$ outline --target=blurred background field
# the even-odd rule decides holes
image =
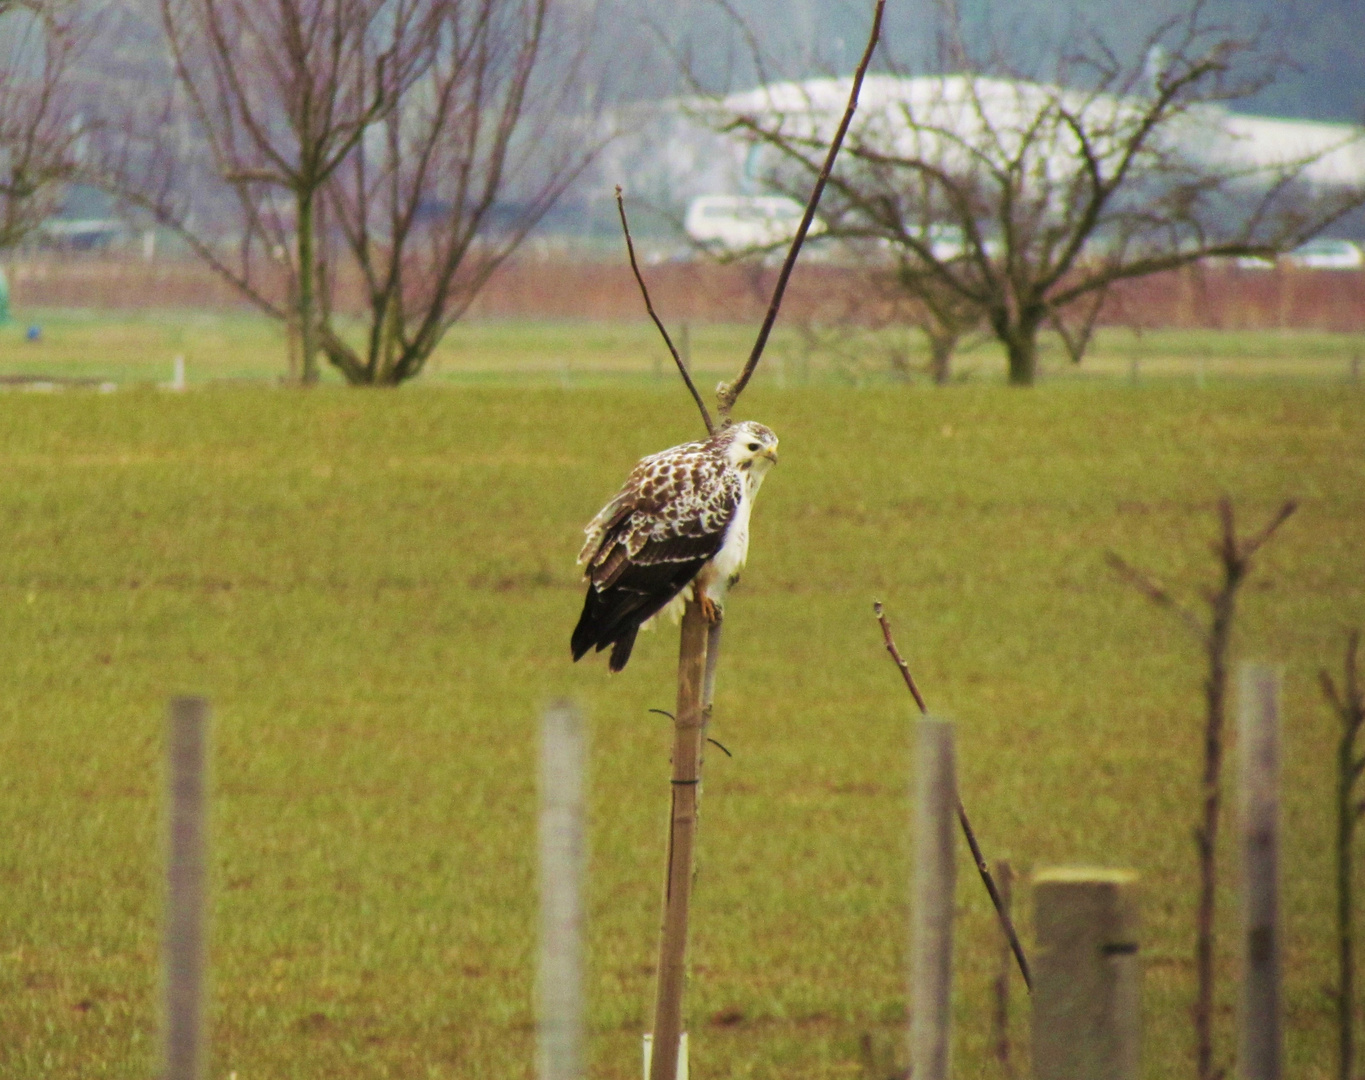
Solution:
[[[183,356],[189,384],[244,380],[277,383],[285,371],[286,342],[283,327],[248,311],[25,309],[14,322],[0,326],[0,379],[11,385],[57,379],[134,385],[170,382],[175,357]],[[1144,381],[1268,378],[1329,383],[1365,381],[1365,334],[1312,329],[1230,330],[1179,328],[1143,330],[1102,327],[1083,363],[1072,364],[1056,336],[1043,335],[1041,377],[1056,380]],[[639,317],[619,321],[488,317],[457,323],[438,347],[422,379],[437,384],[571,385],[652,381],[671,387],[677,376],[653,326]],[[811,322],[780,324],[759,377],[780,387],[813,384],[872,385],[924,381],[929,349],[917,329],[901,326],[868,329]],[[729,377],[753,344],[751,323],[673,320],[672,332],[706,383]],[[1001,382],[1006,368],[1003,352],[993,341],[967,341],[954,361],[956,381]],[[322,378],[340,383],[340,376],[328,368]],[[28,328],[37,326],[38,341],[27,340]]]
[[[625,674],[608,679],[601,661],[569,664],[568,636],[582,599],[574,560],[583,526],[639,456],[697,434],[696,420],[672,377],[654,377],[648,327],[487,323],[456,328],[438,370],[401,393],[270,389],[282,343],[251,318],[99,319],[45,313],[40,344],[0,331],[2,370],[114,378],[120,390],[0,394],[0,639],[7,643],[0,711],[0,1076],[145,1077],[154,1065],[162,715],[169,694],[202,691],[215,706],[213,1077],[519,1077],[533,1074],[535,736],[540,708],[557,694],[581,699],[592,720],[590,959],[591,1076],[635,1078],[651,1000],[666,805],[667,724],[645,710],[672,707],[675,631],[645,636]],[[910,703],[883,650],[870,605],[881,598],[932,708],[958,720],[963,792],[989,856],[1011,858],[1018,872],[1075,860],[1136,868],[1143,877],[1146,1076],[1188,1073],[1202,667],[1180,625],[1114,579],[1102,556],[1112,548],[1191,598],[1212,574],[1213,500],[1229,493],[1249,529],[1290,496],[1302,502],[1245,593],[1235,654],[1285,664],[1285,950],[1289,1075],[1318,1080],[1331,1070],[1333,723],[1315,688],[1317,667],[1339,663],[1342,628],[1365,622],[1365,394],[1345,380],[1350,338],[1219,339],[1150,334],[1174,358],[1171,376],[1128,388],[1119,352],[1114,379],[1052,379],[1031,392],[1007,391],[988,372],[946,389],[812,374],[808,384],[767,370],[744,404],[782,436],[782,462],[760,496],[750,566],[731,602],[713,733],[735,754],[707,759],[688,1011],[696,1077],[866,1077],[865,1055],[897,1052],[905,1014]],[[999,1076],[986,1047],[999,943],[987,899],[962,860],[955,1066],[961,1076]],[[1222,858],[1219,1053],[1230,1053],[1234,992],[1232,844]],[[730,371],[747,334],[698,325],[690,335],[699,368]],[[1273,380],[1244,377],[1314,353],[1322,371]],[[189,391],[156,391],[177,352],[187,356]],[[1023,1076],[1026,1004],[1016,978],[1013,1034]],[[509,341],[541,371],[518,372]],[[1240,377],[1213,378],[1220,352]]]

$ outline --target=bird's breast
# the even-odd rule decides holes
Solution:
[[[740,500],[721,547],[712,561],[716,578],[720,581],[727,583],[738,576],[746,561],[749,538],[749,529],[752,500],[747,495]]]

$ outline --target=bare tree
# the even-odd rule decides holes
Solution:
[[[1058,56],[1050,82],[1025,81],[997,60],[966,73],[909,80],[889,75],[869,81],[867,111],[853,133],[825,204],[826,238],[874,242],[897,263],[904,285],[932,310],[944,306],[982,318],[1007,352],[1010,383],[1027,386],[1036,379],[1039,331],[1049,324],[1060,331],[1073,359],[1084,353],[1107,290],[1118,281],[1173,269],[1210,257],[1271,254],[1300,243],[1365,201],[1365,185],[1350,165],[1365,143],[1362,132],[1350,130],[1324,143],[1273,155],[1260,154],[1251,133],[1225,107],[1266,86],[1276,76],[1276,63],[1255,37],[1244,37],[1207,19],[1204,0],[1193,0],[1181,16],[1156,26],[1135,58],[1124,60],[1095,35],[1085,51]],[[839,81],[767,87],[728,99],[712,120],[769,151],[768,181],[778,190],[796,189],[817,167]],[[950,10],[948,30],[959,42],[952,55],[967,57]]]
[[[1213,1027],[1215,966],[1214,961],[1217,841],[1222,807],[1222,771],[1229,664],[1238,594],[1250,574],[1254,557],[1296,510],[1295,501],[1285,502],[1260,531],[1249,537],[1238,537],[1232,500],[1226,496],[1219,501],[1220,537],[1211,548],[1220,565],[1221,579],[1217,589],[1206,589],[1203,597],[1210,611],[1207,625],[1160,582],[1111,551],[1106,555],[1110,564],[1124,580],[1157,605],[1174,613],[1199,643],[1208,665],[1204,681],[1205,713],[1200,821],[1195,830],[1200,882],[1196,919],[1195,963],[1197,983],[1196,998],[1192,1012],[1195,1031],[1196,1064],[1198,1080],[1220,1080],[1227,1070],[1214,1065]]]
[[[75,14],[70,5],[48,0],[0,0],[0,251],[18,243],[51,212],[74,168],[74,152],[80,135],[67,78],[81,40]]]
[[[282,0],[265,6],[248,0],[160,0],[160,15],[180,94],[167,104],[159,137],[190,120],[194,138],[156,144],[146,175],[165,177],[156,188],[140,183],[123,168],[118,175],[120,190],[183,236],[190,246],[269,315],[296,322],[301,348],[301,382],[316,382],[320,280],[323,276],[318,224],[322,188],[362,139],[368,127],[391,109],[413,79],[418,58],[398,55],[392,42],[410,23],[428,17],[427,7],[412,0]],[[185,200],[187,165],[174,154],[197,142],[206,148],[212,173],[231,188],[240,211],[238,258],[228,259],[209,231],[198,226]],[[261,283],[262,271],[273,262],[287,271],[289,303],[282,306]]]
[[[157,0],[177,85],[155,112],[134,101],[116,126],[123,138],[104,155],[102,182],[173,230],[263,312],[288,324],[301,354],[298,376],[306,383],[317,380],[319,351],[352,383],[395,385],[418,374],[432,351],[499,265],[519,244],[584,168],[602,141],[591,102],[564,96],[580,89],[582,46],[592,29],[593,4],[557,10],[551,0],[285,0],[264,9],[250,0]],[[358,279],[367,323],[360,344],[339,325],[338,296]],[[205,182],[229,200],[204,198]]]
[[[392,45],[399,56],[420,57],[421,73],[398,105],[384,114],[327,184],[325,197],[363,279],[369,326],[362,346],[354,348],[323,319],[322,344],[330,361],[353,383],[396,385],[418,374],[445,332],[463,315],[481,287],[589,163],[603,140],[588,108],[577,117],[563,113],[565,89],[575,85],[579,65],[573,43],[586,43],[592,8],[578,9],[579,25],[556,24],[549,0],[465,0],[429,4],[429,16],[395,31]],[[547,75],[540,53],[551,33],[560,49]]]

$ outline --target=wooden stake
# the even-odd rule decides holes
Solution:
[[[579,1080],[583,1075],[583,886],[586,868],[586,848],[584,836],[586,740],[582,714],[569,702],[558,702],[546,711],[543,721],[540,758],[540,816],[539,821],[541,929],[540,942],[538,1058],[540,1080]]]
[[[911,1061],[915,1080],[947,1080],[949,1069],[951,1006],[953,913],[955,888],[954,819],[957,802],[953,729],[951,723],[925,718],[918,723],[917,781],[915,803],[915,821],[911,993]]]
[[[1277,670],[1265,665],[1243,664],[1240,675],[1239,730],[1241,754],[1243,969],[1238,1062],[1238,1073],[1246,1080],[1278,1080],[1282,1070],[1282,1015],[1280,993],[1280,957],[1278,903],[1280,678]]]
[[[1041,870],[1034,878],[1035,928],[1033,1015],[1033,1075],[1036,1080],[1137,1080],[1140,1074],[1140,979],[1136,875],[1130,872],[1087,868]]]
[[[170,701],[167,725],[168,838],[163,951],[163,1080],[200,1080],[204,1062],[204,990],[206,959],[206,911],[207,783],[208,704],[202,697],[180,697]]]
[[[682,622],[672,760],[671,807],[663,917],[658,968],[650,1080],[676,1080],[685,975],[689,908],[693,874],[694,850],[705,721],[703,701],[709,627],[695,598],[687,602]]]

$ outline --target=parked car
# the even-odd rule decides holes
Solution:
[[[1285,259],[1292,266],[1316,269],[1359,269],[1365,266],[1365,254],[1359,245],[1347,240],[1323,238],[1316,238],[1286,254]]]
[[[794,237],[805,208],[793,199],[773,196],[749,196],[713,195],[694,198],[689,205],[684,221],[684,227],[689,237],[698,243],[727,252],[738,252],[764,249],[787,242]],[[816,217],[809,231],[812,236],[824,231],[825,225]]]

